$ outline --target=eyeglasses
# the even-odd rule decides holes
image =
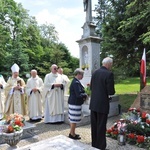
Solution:
[[[54,70],[57,70],[59,68],[54,68]]]

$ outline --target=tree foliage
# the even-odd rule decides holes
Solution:
[[[29,73],[31,69],[37,69],[40,76],[44,78],[46,73],[50,72],[50,67],[52,64],[56,64],[59,66],[63,67],[67,74],[71,73],[74,71],[73,69],[77,68],[79,64],[79,60],[71,56],[70,52],[64,44],[59,41],[58,37],[58,33],[55,29],[54,24],[44,24],[39,26],[35,18],[36,17],[29,16],[28,11],[24,9],[20,3],[19,4],[12,0],[1,0],[0,3],[0,57],[4,59],[0,60],[1,73],[7,78],[11,75],[10,69],[13,63],[17,63],[20,67],[20,75],[25,77],[26,73]],[[74,62],[72,65],[72,59]]]
[[[143,49],[146,48],[147,54],[147,58],[149,57],[150,43],[150,22],[148,18],[150,17],[150,2],[147,0],[115,0],[117,1],[111,0],[99,0],[97,5],[96,6],[95,10],[97,11],[97,15],[96,19],[98,27],[97,33],[99,33],[103,41],[102,40],[101,47],[101,57],[111,56],[114,60],[114,68],[117,70],[121,70],[121,73],[131,76],[139,76],[140,61],[142,57]],[[149,59],[146,60],[149,61]]]

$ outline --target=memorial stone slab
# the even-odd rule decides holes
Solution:
[[[17,149],[19,150],[97,150],[96,148],[90,147],[92,146],[79,142],[81,141],[73,140],[63,135],[60,135],[58,136],[44,140],[40,141],[36,143],[31,144],[20,148]]]

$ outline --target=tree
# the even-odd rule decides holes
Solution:
[[[39,26],[41,33],[42,38],[47,39],[47,43],[42,43],[44,47],[45,44],[45,46],[49,46],[50,44],[54,42],[55,43],[59,42],[58,41],[58,33],[55,29],[55,26],[53,24],[49,24],[45,23],[47,24],[41,24],[43,25]]]
[[[118,1],[110,0],[105,1],[103,0],[99,0],[99,2],[96,8],[98,15],[96,19],[98,20],[100,25],[98,26],[99,32],[103,40],[101,44],[101,57],[103,57],[110,56],[114,58],[114,68],[119,68],[123,72],[128,75],[132,76],[137,75],[135,76],[139,75],[139,65],[142,54],[143,48],[145,47],[140,38],[144,37],[143,33],[147,32],[147,28],[150,21],[146,21],[148,22],[146,26],[144,24],[144,18],[146,18],[146,16],[142,15],[143,19],[139,22],[134,21],[137,20],[135,19],[140,20],[141,16],[140,16],[143,9],[146,15],[149,11],[147,6],[150,6],[146,4],[142,4],[141,4],[140,0],[133,0],[129,1],[125,0],[116,0]],[[139,9],[135,9],[138,7],[136,5],[133,6],[135,2],[138,2],[140,6],[143,5],[144,6]],[[129,11],[129,6],[131,9],[132,11]],[[147,35],[145,39],[146,41],[147,39]],[[132,9],[130,6],[132,4]]]
[[[29,58],[30,70],[34,68],[35,70],[37,65],[38,67],[40,60],[41,62],[41,57],[42,57],[44,53],[43,48],[41,45],[41,39],[40,30],[37,24],[37,22],[34,17],[31,17],[26,19],[26,27],[22,32],[22,40],[21,42],[23,43],[24,51],[27,55],[28,53]]]
[[[6,77],[10,76],[10,67],[15,63],[19,64],[21,70],[20,75],[23,76],[27,73],[29,73],[31,69],[37,69],[38,73],[43,78],[48,71],[49,73],[49,67],[54,63],[64,68],[67,73],[72,72],[72,65],[78,67],[77,63],[72,64],[72,57],[69,52],[66,46],[62,43],[58,41],[58,33],[55,29],[54,25],[50,24],[44,24],[39,27],[35,18],[36,17],[29,16],[28,11],[24,9],[20,3],[19,4],[12,0],[1,0],[0,3],[0,57],[4,59],[0,60],[1,73]]]
[[[28,57],[24,52],[22,48],[21,38],[21,34],[24,27],[23,20],[28,16],[26,12],[19,3],[18,5],[12,0],[3,0],[1,1],[0,10],[1,10],[0,17],[1,27],[5,29],[3,33],[2,31],[2,36],[6,38],[5,40],[3,37],[3,45],[2,50],[5,51],[5,57],[4,61],[8,63],[3,63],[3,68],[5,68],[5,72],[2,73],[6,76],[8,76],[7,70],[8,71],[10,72],[10,67],[11,67],[13,63],[18,63],[24,72],[27,71],[28,65]],[[6,35],[8,36],[3,36]],[[7,38],[7,42],[6,40]]]

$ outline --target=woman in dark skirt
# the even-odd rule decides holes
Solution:
[[[68,100],[69,108],[68,114],[69,114],[70,127],[70,131],[69,138],[76,139],[81,139],[80,135],[76,134],[75,132],[76,124],[80,122],[81,120],[81,111],[82,105],[86,99],[87,98],[87,94],[86,94],[83,86],[79,80],[81,80],[83,77],[84,71],[82,69],[78,68],[74,71],[75,78],[74,76],[74,80],[73,78],[72,82],[70,86],[70,95]]]

